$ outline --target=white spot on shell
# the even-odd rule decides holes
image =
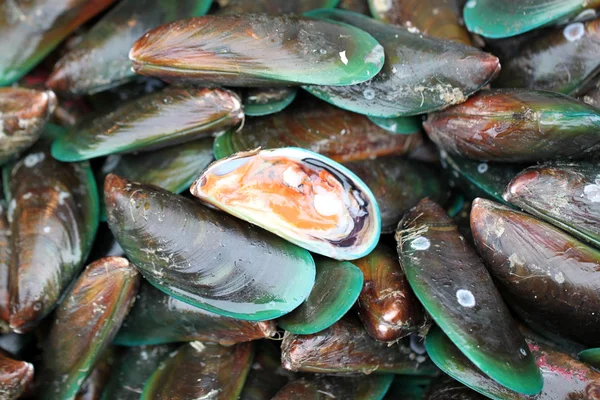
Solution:
[[[195,350],[199,352],[203,352],[206,348],[206,347],[202,342],[196,341],[192,341],[194,342],[190,342],[190,344]]]
[[[346,65],[347,65],[349,60],[348,59],[346,55],[346,51],[345,50],[341,52],[339,52],[339,55],[342,62]]]
[[[420,236],[413,240],[411,244],[411,248],[415,250],[428,250],[431,244],[429,240],[425,237]]]
[[[471,308],[475,306],[476,305],[476,301],[474,296],[471,291],[463,289],[459,289],[456,293],[457,300],[460,305],[467,308]]]
[[[43,153],[36,153],[32,154],[29,154],[24,160],[24,165],[29,168],[30,168],[41,162],[45,159],[45,154]]]
[[[375,98],[375,94],[374,90],[370,88],[366,88],[363,92],[363,94],[364,98],[368,100],[372,100]]]
[[[584,187],[584,193],[588,199],[592,202],[600,202],[600,185],[596,184],[589,184]]]
[[[52,229],[48,226],[47,226],[43,228],[44,233],[49,233],[51,230]]]
[[[476,7],[477,4],[476,0],[470,0],[464,5],[468,8],[472,8]]]
[[[564,28],[563,32],[563,36],[570,42],[577,41],[585,35],[585,28],[584,24],[580,22],[576,22],[568,25]]]
[[[481,174],[487,172],[489,167],[487,163],[480,163],[477,168],[478,172]]]
[[[60,205],[64,205],[64,200],[70,197],[70,194],[67,192],[60,192],[58,198],[58,202]]]
[[[527,355],[527,351],[525,349],[521,348],[520,351],[520,353],[524,356],[526,356]]]
[[[33,195],[31,192],[28,192],[24,194],[23,197],[24,200],[30,199]]]
[[[554,278],[557,283],[561,284],[565,282],[565,278],[563,273],[561,272],[557,272],[559,273],[555,274]]]

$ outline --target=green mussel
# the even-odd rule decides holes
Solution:
[[[220,159],[241,151],[249,151],[258,147],[267,148],[285,147],[289,146],[302,148],[322,154],[338,162],[347,162],[368,159],[386,155],[403,155],[415,149],[424,142],[418,126],[408,135],[394,135],[376,126],[364,116],[343,110],[320,101],[301,101],[280,113],[265,117],[248,119],[243,129],[236,131],[232,129],[215,139],[214,150],[216,159]]]
[[[91,249],[98,225],[99,210],[97,188],[88,162],[74,163],[62,163],[52,158],[45,141],[35,146],[17,163],[6,165],[3,170],[4,189],[9,205],[7,214],[11,229],[12,254],[9,278],[10,304],[10,328],[21,333],[36,325],[53,310],[65,290],[81,269]]]
[[[64,54],[55,65],[52,73],[46,82],[46,86],[56,91],[72,95],[92,94],[124,83],[134,78],[136,74],[132,71],[128,55],[130,48],[147,30],[169,22],[184,18],[204,15],[209,10],[212,0],[180,0],[176,2],[168,0],[124,0],[117,5],[87,32],[81,38],[76,45]]]
[[[262,341],[256,342],[256,348],[254,361],[250,370],[239,398],[241,400],[272,400],[273,396],[293,378],[295,374],[283,369],[281,363],[279,346],[270,341]]]
[[[319,332],[331,326],[345,315],[355,303],[363,286],[363,275],[360,269],[350,262],[336,261],[324,258],[315,258],[316,272],[315,285],[304,303],[290,313],[277,320],[277,325],[290,333],[307,335]]]
[[[270,337],[276,333],[275,323],[271,321],[261,322],[253,322],[235,319],[218,315],[183,302],[165,294],[148,283],[144,283],[141,287],[134,306],[125,320],[114,342],[115,344],[128,346],[151,345],[176,342],[197,341],[216,342],[224,345]]]
[[[377,0],[369,0],[369,7],[374,17],[384,22],[391,24],[404,26],[414,33],[419,32],[425,35],[437,38],[450,40],[468,45],[472,45],[471,37],[469,33],[462,23],[462,13],[457,0],[389,0],[385,1]]]
[[[318,376],[309,378],[301,378],[290,383],[281,389],[272,400],[304,400],[311,399],[318,400],[341,399],[366,400],[381,400],[390,388],[394,375],[390,374],[379,375],[348,377]]]
[[[247,90],[243,99],[244,107],[244,112],[246,116],[261,116],[273,114],[280,112],[292,103],[296,97],[298,89],[294,87],[278,87],[274,88],[252,88]]]
[[[551,225],[528,215],[484,199],[475,199],[471,213],[471,226],[478,251],[507,301],[520,317],[527,322],[532,322],[549,331],[588,346],[600,346],[600,336],[596,334],[600,325],[600,250],[590,247]]]
[[[540,373],[517,326],[485,267],[474,250],[467,244],[454,223],[442,208],[429,199],[424,199],[406,214],[398,227],[396,237],[400,261],[409,282],[416,295],[434,320],[468,358],[490,377],[510,389],[530,395],[540,392],[543,384]]]
[[[109,346],[101,356],[99,360],[95,363],[94,367],[82,384],[74,400],[100,400],[111,374],[113,365],[117,352],[115,347]]]
[[[88,266],[66,295],[63,302],[58,307],[44,345],[41,375],[40,399],[57,400],[74,399],[86,376],[90,373],[98,359],[112,340],[135,299],[140,279],[137,269],[125,259],[118,257],[108,257],[96,261]]]
[[[7,355],[2,351],[0,351],[0,398],[8,400],[17,399],[22,395],[33,382],[34,372],[34,366],[28,362],[15,360]]]
[[[231,128],[238,127],[243,121],[244,117],[240,99],[235,93],[224,89],[188,88],[167,88],[165,90],[140,97],[125,103],[118,103],[112,108],[98,115],[94,115],[69,130],[67,134],[55,140],[52,146],[52,155],[59,160],[68,162],[77,161],[118,153],[128,153],[141,150],[153,150],[220,134]]]
[[[199,17],[163,25],[146,33],[132,47],[129,56],[133,63],[133,68],[138,74],[154,76],[168,80],[177,79],[202,84],[236,86],[269,86],[310,84],[315,85],[346,85],[364,82],[377,74],[381,69],[385,58],[383,49],[376,40],[367,33],[351,26],[293,16],[271,16],[263,14],[237,14]]]
[[[310,335],[296,335],[286,332],[281,346],[282,354],[282,364],[285,369],[293,371],[321,373],[360,373],[369,374],[373,372],[382,373],[413,374],[418,375],[432,372],[432,367],[426,356],[415,354],[406,343],[400,342],[390,345],[375,340],[366,332],[361,323],[356,317],[348,315],[327,329],[316,334]]]
[[[553,163],[529,168],[514,178],[507,187],[504,196],[506,201],[562,229],[595,246],[600,248],[600,165],[592,163]]]
[[[600,375],[584,364],[557,350],[528,338],[528,346],[542,373],[544,381],[544,388],[538,395],[528,396],[510,390],[491,379],[484,374],[466,358],[441,330],[436,329],[431,331],[427,337],[426,346],[429,355],[438,367],[455,379],[489,398],[497,400],[569,400],[573,399],[594,400],[600,397]]]
[[[301,14],[312,9],[327,8],[334,8],[339,2],[339,0],[304,0],[300,1],[278,0],[255,0],[251,1],[243,0],[228,0],[226,5],[222,7],[219,13],[236,14],[265,13],[273,15],[288,14]]]
[[[494,82],[494,86],[512,88],[524,88],[554,91],[566,94],[574,94],[580,91],[600,72],[600,19],[584,22],[575,22],[565,27],[559,27],[521,45],[515,54],[503,61],[501,74]]]
[[[433,382],[430,386],[422,399],[427,400],[484,400],[488,398],[480,394],[448,376],[446,376]]]
[[[381,219],[377,203],[370,189],[348,169],[324,156],[301,148],[286,147],[276,149],[241,152],[211,164],[190,187],[191,194],[228,213],[258,226],[312,252],[339,260],[350,260],[359,258],[369,253],[377,244],[381,230]]]
[[[170,345],[144,346],[137,346],[128,348],[121,356],[108,381],[102,395],[102,400],[139,400],[145,383],[160,364],[165,359],[174,351],[177,349],[178,345],[172,344]]]
[[[415,117],[400,117],[390,118],[372,117],[368,117],[370,121],[389,132],[396,134],[412,134],[416,132],[421,131],[422,125],[422,121],[420,115]]]
[[[600,1],[594,0],[468,0],[464,8],[464,20],[467,27],[471,32],[490,38],[504,38],[518,35],[553,23],[557,23],[576,16],[586,9],[592,9],[600,6]]]
[[[419,161],[398,157],[389,156],[370,160],[346,163],[344,165],[358,176],[372,191],[378,203],[382,221],[382,232],[387,233],[394,232],[402,216],[422,198],[428,197],[437,202],[443,203],[449,198],[449,190],[446,184],[439,178],[439,174],[433,166]]]
[[[40,0],[14,1],[0,2],[0,35],[2,42],[0,49],[1,58],[0,63],[0,86],[8,86],[19,79],[33,68],[67,36],[85,22],[99,13],[114,2],[114,0]]]
[[[472,160],[442,151],[440,157],[442,164],[451,174],[450,183],[459,187],[472,199],[479,197],[489,198],[501,202],[506,203],[503,197],[503,193],[508,183],[524,169],[527,165],[511,163],[495,163],[481,162]]]
[[[430,114],[424,126],[430,138],[443,150],[475,160],[503,162],[534,162],[552,159],[570,159],[590,157],[600,150],[600,110],[560,93],[519,89],[498,89],[479,92],[464,103],[437,113]]]
[[[341,108],[375,117],[383,117],[388,118],[423,114],[461,103],[470,95],[482,88],[501,70],[498,58],[469,46],[445,40],[414,34],[405,28],[389,25],[356,13],[340,10],[319,10],[306,14],[315,17],[349,24],[364,30],[372,35],[384,46],[386,60],[381,72],[365,83],[344,87],[320,86],[303,86],[312,94]]]
[[[399,263],[397,255],[395,251],[383,244],[379,244],[369,255],[353,262],[363,271],[365,283],[358,300],[358,314],[365,328],[371,337],[381,342],[395,342],[413,333],[424,329],[426,325],[425,315],[420,304],[411,289]]]
[[[57,100],[53,92],[49,91],[46,92],[14,87],[12,88],[0,88],[0,165],[9,161],[34,144],[40,136],[46,123],[56,107]]]
[[[227,400],[237,399],[242,389],[252,363],[253,355],[253,347],[251,343],[242,343],[229,347],[199,342],[192,342],[182,346],[160,365],[148,380],[144,387],[140,400],[202,399]]]
[[[311,291],[315,277],[314,261],[308,252],[271,234],[224,214],[217,212],[194,201],[153,186],[130,182],[109,174],[105,180],[105,200],[110,228],[127,255],[154,286],[177,299],[220,315],[247,320],[267,320],[276,318],[293,310],[304,301]]]
[[[578,355],[578,359],[583,362],[593,367],[598,370],[600,370],[600,348],[594,348],[581,351]]]

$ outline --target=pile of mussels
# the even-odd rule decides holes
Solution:
[[[600,400],[600,21],[598,0],[218,0],[2,0],[0,6],[0,160],[3,188],[0,205],[0,399],[117,399],[212,400],[309,399],[376,400],[511,399]]]

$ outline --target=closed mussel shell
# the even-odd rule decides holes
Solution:
[[[556,400],[575,399],[596,400],[600,394],[600,374],[587,366],[562,352],[528,338],[528,345],[542,373],[544,381],[543,390],[538,395],[528,396],[510,390],[491,379],[484,374],[472,363],[468,360],[441,330],[433,329],[427,337],[426,344],[428,354],[438,367],[455,379],[489,398],[497,400]]]
[[[382,221],[382,233],[393,233],[403,215],[423,198],[428,197],[437,202],[444,203],[449,195],[449,190],[445,183],[439,177],[439,172],[431,165],[414,160],[398,157],[388,156],[370,160],[346,163],[344,165],[361,178],[372,191],[376,199],[380,210]]]
[[[8,218],[11,228],[12,253],[9,283],[11,309],[10,326],[14,331],[23,332],[34,326],[54,308],[64,291],[78,273],[91,249],[98,225],[98,195],[95,181],[88,163],[62,163],[52,158],[45,142],[33,147],[18,163],[7,165],[3,169],[5,192],[9,198]]]
[[[126,259],[118,257],[107,257],[90,264],[80,276],[57,309],[43,351],[40,394],[42,399],[54,400],[73,399],[76,395],[85,378],[91,371],[95,363],[112,340],[135,298],[139,283],[140,277],[136,269]]]
[[[467,1],[464,10],[464,18],[467,28],[472,32],[490,38],[501,38],[514,36],[571,17],[575,16],[586,8],[595,8],[600,6],[600,2],[596,0],[585,1],[581,0],[536,0],[532,1],[514,0],[497,1],[493,0],[475,0]]]
[[[54,70],[46,82],[47,87],[67,94],[76,95],[92,94],[116,86],[135,77],[135,73],[131,69],[131,63],[128,58],[129,49],[148,29],[179,19],[206,14],[211,4],[212,0],[186,0],[174,2],[167,0],[123,0],[107,14],[89,31],[84,35],[77,44],[61,57],[54,67]]]
[[[510,203],[556,226],[569,232],[575,236],[600,248],[600,165],[591,163],[570,164],[562,163],[555,163],[532,167],[524,171],[512,180],[504,193],[504,198]]]
[[[40,136],[46,123],[56,106],[56,98],[53,92],[46,92],[14,87],[15,88],[0,88],[0,165],[5,163],[35,143]]]
[[[63,1],[38,0],[14,3],[10,1],[0,2],[0,35],[3,39],[0,48],[0,53],[2,57],[0,61],[0,86],[10,85],[24,75],[34,67],[68,35],[85,22],[112,4],[115,0],[83,0]]]
[[[271,400],[277,392],[294,378],[295,374],[283,369],[281,365],[281,358],[279,346],[269,341],[262,340],[256,343],[256,347],[254,361],[246,379],[242,392],[239,397],[240,400]]]
[[[481,161],[514,162],[533,162],[555,159],[570,159],[590,157],[600,149],[600,113],[597,109],[565,95],[553,92],[518,89],[499,89],[479,92],[464,103],[440,112],[430,114],[424,126],[430,138],[442,149],[450,153]]]
[[[471,226],[478,251],[507,301],[518,314],[528,322],[533,322],[552,332],[557,333],[588,346],[600,346],[600,337],[596,334],[600,326],[600,314],[598,310],[600,302],[600,251],[588,246],[553,226],[528,215],[487,200],[475,199],[471,214]]]
[[[178,345],[172,344],[170,345],[144,346],[130,347],[122,354],[117,363],[102,395],[102,400],[139,400],[145,383],[160,364],[165,359],[176,349]]]
[[[140,399],[145,400],[198,399],[230,400],[237,399],[241,391],[252,363],[253,355],[253,347],[251,343],[243,343],[228,347],[213,344],[198,342],[192,342],[182,346],[161,364],[147,381]]]
[[[150,31],[138,40],[131,49],[129,56],[137,73],[168,79],[177,79],[202,84],[221,84],[231,86],[269,86],[299,84],[332,85],[347,85],[365,81],[376,75],[382,68],[385,55],[380,44],[367,33],[351,26],[293,16],[272,16],[264,14],[234,14],[193,18],[164,25]]]
[[[142,150],[152,150],[219,134],[242,123],[244,116],[240,100],[236,94],[224,89],[184,88],[167,88],[165,90],[140,97],[122,104],[118,103],[115,107],[100,114],[92,116],[73,128],[65,135],[54,141],[52,148],[52,155],[62,161],[78,161],[118,153],[127,153]]]
[[[393,0],[389,1],[369,0],[370,9],[375,18],[387,23],[397,25],[401,25],[432,37],[450,40],[468,45],[471,45],[471,38],[469,33],[462,23],[462,13],[457,0]]]
[[[16,360],[10,357],[2,351],[0,351],[0,397],[7,400],[18,399],[27,389],[32,383],[34,376],[34,366],[28,362]]]
[[[421,306],[411,289],[398,261],[397,253],[384,244],[380,244],[368,255],[353,262],[363,272],[365,282],[358,301],[358,314],[365,328],[371,337],[381,342],[395,342],[413,332],[417,332],[425,326],[425,317]]]
[[[390,374],[382,375],[359,376],[349,377],[320,376],[308,378],[302,378],[292,382],[281,389],[272,400],[299,400],[312,399],[316,400],[341,399],[368,400],[379,400],[383,398],[389,389],[394,375]]]
[[[414,292],[430,315],[466,356],[489,376],[503,385],[522,393],[531,395],[539,392],[543,384],[540,374],[520,332],[485,267],[474,250],[467,244],[454,223],[441,207],[425,198],[406,214],[400,224],[396,236],[400,261]]]
[[[349,24],[364,30],[372,35],[384,46],[386,59],[383,68],[380,73],[368,82],[345,87],[317,86],[303,86],[312,94],[341,108],[375,117],[390,117],[417,115],[441,109],[465,101],[468,96],[480,89],[492,79],[500,70],[499,60],[495,56],[461,44],[411,33],[406,28],[389,25],[358,14],[341,10],[319,10],[306,14],[315,17]]]
[[[363,284],[363,274],[357,266],[349,262],[331,260],[324,258],[315,259],[316,269],[315,285],[306,300],[296,309],[277,320],[277,325],[290,333],[299,334],[311,334],[319,332],[329,327],[345,315],[355,303],[361,291]]]
[[[494,83],[494,87],[523,88],[554,91],[566,94],[574,94],[581,90],[600,70],[600,18],[587,22],[576,22],[547,31],[542,35],[521,45],[516,54],[504,61],[502,65],[502,72]]]
[[[225,345],[230,345],[235,343],[270,337],[274,335],[276,331],[274,322],[254,322],[239,320],[218,315],[193,306],[169,296],[147,283],[143,283],[141,287],[134,306],[125,320],[114,342],[119,345],[133,346],[161,344],[165,343],[191,341],[215,342]]]
[[[579,360],[593,367],[598,370],[600,370],[600,348],[591,348],[593,349],[588,349],[580,352],[577,356]]]
[[[343,162],[362,160],[392,154],[405,154],[422,144],[423,138],[418,127],[409,135],[394,135],[378,127],[362,115],[342,110],[319,101],[301,101],[280,113],[265,117],[248,119],[243,129],[238,131],[232,130],[214,139],[215,159],[220,159],[241,151],[249,151],[258,147],[271,148],[292,146],[307,149],[324,155],[336,161]]]
[[[347,316],[325,330],[313,335],[296,335],[286,332],[281,346],[282,352],[282,364],[285,369],[293,371],[324,373],[360,373],[369,374],[373,372],[382,373],[413,374],[426,374],[432,372],[432,367],[425,357],[416,355],[406,343],[399,342],[390,346],[386,343],[379,342],[369,336],[359,320],[353,316]]]
[[[197,202],[152,186],[130,182],[110,174],[105,180],[105,200],[110,228],[128,256],[152,284],[164,292],[190,304],[221,315],[248,320],[266,320],[276,318],[296,308],[309,294],[314,283],[315,272],[314,261],[307,251],[239,220],[205,207]]]

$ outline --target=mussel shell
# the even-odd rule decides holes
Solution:
[[[372,117],[368,117],[371,122],[372,122],[381,128],[395,134],[412,134],[421,131],[422,126],[422,122],[421,117],[417,116],[418,117],[400,117],[390,118]]]
[[[458,43],[414,34],[404,28],[392,26],[355,13],[339,10],[318,10],[306,14],[310,16],[349,24],[364,30],[372,35],[384,46],[386,59],[383,68],[380,73],[368,82],[345,87],[317,86],[303,86],[312,94],[341,108],[371,116],[388,118],[428,113],[465,101],[467,97],[480,89],[490,81],[500,70],[499,60],[495,56]]]
[[[598,370],[600,370],[600,348],[591,348],[593,349],[588,349],[581,352],[577,355],[578,359],[583,362],[593,367]]]
[[[301,101],[280,113],[265,117],[248,119],[243,129],[238,131],[231,130],[215,139],[214,147],[216,159],[220,159],[241,151],[248,151],[259,147],[266,148],[287,147],[299,147],[319,153],[339,162],[346,162],[373,158],[386,155],[405,154],[422,144],[423,140],[418,128],[410,135],[393,135],[374,125],[364,116],[339,109],[322,102],[309,102]]]
[[[350,262],[336,261],[324,258],[315,259],[316,269],[315,285],[306,300],[297,308],[290,313],[277,320],[278,326],[291,333],[307,335],[319,332],[334,324],[347,313],[357,300],[363,286],[363,275],[360,269]]]
[[[239,397],[240,400],[272,400],[273,396],[296,375],[283,369],[281,365],[281,360],[279,346],[269,341],[262,340],[256,343],[256,348],[254,361],[244,384],[243,390]]]
[[[121,356],[106,386],[102,396],[102,400],[139,400],[145,383],[152,374],[164,359],[177,348],[177,345],[158,345],[156,346],[137,346],[128,348]]]
[[[450,376],[487,397],[498,400],[532,400],[597,399],[600,387],[600,374],[594,371],[582,363],[577,361],[566,354],[528,338],[528,345],[543,375],[544,385],[542,392],[534,396],[527,396],[510,390],[491,379],[484,374],[464,356],[441,330],[433,329],[427,337],[426,344],[428,353],[437,366]]]
[[[184,18],[203,15],[207,12],[211,4],[212,0],[180,0],[176,2],[165,0],[124,0],[117,5],[87,32],[81,38],[76,45],[64,54],[55,65],[52,73],[46,83],[48,88],[73,95],[93,94],[124,83],[134,78],[136,74],[132,71],[128,55],[131,45],[148,30],[165,23]]]
[[[457,381],[447,376],[446,376],[433,383],[429,388],[423,399],[426,400],[484,400],[488,398],[471,389]]]
[[[149,94],[122,104],[118,103],[115,107],[98,115],[90,117],[77,126],[70,129],[67,134],[54,141],[52,148],[52,155],[59,160],[68,162],[84,160],[111,154],[132,152],[139,150],[153,150],[220,134],[229,129],[240,125],[244,118],[240,98],[234,93],[224,89],[167,88],[162,91]]]
[[[522,164],[508,163],[495,163],[481,162],[450,154],[442,150],[440,157],[442,164],[446,169],[450,170],[452,175],[451,182],[456,184],[472,199],[479,197],[489,198],[507,204],[503,197],[503,193],[506,187],[514,177],[518,175],[526,166]]]
[[[205,342],[215,342],[225,345],[230,345],[235,343],[270,337],[276,333],[275,323],[271,321],[267,322],[250,322],[221,316],[183,302],[165,294],[148,283],[144,283],[141,287],[135,303],[124,322],[114,342],[115,344],[128,346],[151,345],[199,340]]]
[[[13,88],[0,88],[0,165],[4,164],[34,144],[40,136],[46,123],[56,106],[56,97],[52,91],[45,92],[15,87]]]
[[[543,384],[540,373],[517,326],[485,267],[474,250],[467,244],[454,223],[441,207],[425,198],[406,214],[399,225],[396,237],[400,261],[409,282],[416,295],[434,320],[468,358],[488,375],[503,385],[520,392],[531,395],[539,392]]]
[[[358,314],[365,328],[371,337],[381,342],[394,342],[422,329],[425,324],[425,317],[421,306],[411,289],[399,263],[396,252],[385,245],[379,244],[370,254],[353,262],[363,271],[365,283],[358,300]]]
[[[475,160],[505,162],[534,162],[551,159],[571,159],[588,157],[598,152],[600,148],[600,114],[599,110],[562,94],[551,92],[520,89],[497,89],[478,93],[462,104],[437,113],[430,114],[424,126],[430,138],[443,150]]]
[[[281,389],[272,400],[301,400],[312,399],[317,400],[340,399],[369,400],[382,399],[390,388],[394,375],[390,374],[378,375],[347,377],[320,376],[309,378],[302,378],[292,382]]]
[[[140,400],[198,399],[211,399],[220,400],[237,399],[242,389],[244,382],[252,364],[253,355],[253,347],[251,343],[243,343],[228,347],[224,347],[217,344],[204,344],[200,342],[192,342],[182,346],[159,366],[148,380],[141,395]]]
[[[100,400],[111,374],[113,365],[117,352],[114,347],[108,347],[97,362],[81,386],[74,400]]]
[[[467,27],[471,32],[490,38],[502,38],[514,36],[571,17],[575,16],[586,8],[594,8],[600,5],[597,0],[586,1],[582,0],[505,0],[501,1],[493,0],[473,0],[466,3],[464,10],[464,20]]]
[[[530,167],[514,178],[506,188],[504,198],[510,203],[562,229],[595,246],[600,248],[600,165],[591,163],[572,164],[558,163]]]
[[[388,392],[382,400],[395,400],[399,399],[406,400],[423,400],[428,388],[433,381],[438,381],[442,378],[439,375],[439,371],[435,371],[435,373],[430,376],[425,375],[421,376],[409,375],[396,375]]]
[[[136,269],[126,259],[118,257],[107,257],[99,260],[89,265],[78,279],[57,309],[44,348],[42,365],[40,394],[42,399],[73,399],[84,380],[113,338],[135,299],[140,277]]]
[[[462,13],[457,0],[393,0],[387,1],[373,0],[369,0],[369,7],[374,17],[386,23],[405,26],[407,28],[425,35],[437,38],[450,40],[467,45],[472,45],[471,37],[469,33],[462,22]]]
[[[1,58],[0,63],[0,86],[10,85],[28,72],[60,43],[67,36],[85,22],[112,4],[115,0],[81,0],[63,1],[36,0],[22,2],[4,1],[0,3],[0,35],[3,39],[0,49]]]
[[[10,400],[13,399],[18,399],[32,383],[34,376],[34,366],[27,362],[13,359],[2,352],[0,352],[0,396],[4,399]]]
[[[98,225],[98,197],[96,184],[89,163],[62,163],[52,158],[45,141],[35,146],[17,163],[4,166],[3,172],[5,192],[9,200],[8,217],[11,227],[12,254],[9,283],[11,309],[10,325],[13,330],[22,332],[34,326],[52,310],[67,287],[79,272],[91,249]]]
[[[219,10],[219,14],[237,14],[260,13],[265,13],[273,15],[288,14],[301,14],[312,9],[329,8],[335,7],[339,2],[339,0],[304,0],[300,1],[278,0],[255,0],[251,1],[243,0],[228,0],[226,5]]]
[[[565,27],[558,27],[533,40],[525,42],[518,50],[516,54],[502,62],[502,72],[494,83],[495,87],[522,88],[553,91],[568,94],[578,93],[600,70],[600,19],[584,22],[575,22]]]
[[[285,369],[293,371],[324,373],[360,373],[369,374],[373,372],[382,373],[413,374],[425,374],[432,371],[432,367],[427,358],[414,353],[408,345],[399,342],[390,346],[386,343],[379,342],[369,336],[358,319],[348,315],[327,329],[316,334],[310,335],[296,335],[286,332],[281,346],[282,354],[282,364]]]
[[[278,113],[284,109],[292,103],[296,97],[298,89],[293,87],[277,87],[275,88],[256,88],[247,90],[244,97],[244,112],[246,116],[261,116]],[[252,4],[247,2],[244,4]]]
[[[478,251],[507,301],[522,318],[540,325],[551,332],[555,332],[588,346],[600,346],[600,336],[596,334],[600,325],[600,273],[600,251],[586,245],[560,230],[535,218],[484,199],[475,199],[471,213],[471,226]]]
[[[353,173],[343,166],[322,155],[301,148],[288,147],[266,150],[257,150],[238,153],[228,158],[217,161],[209,166],[194,183],[190,189],[191,193],[202,200],[232,215],[256,225],[314,253],[339,260],[353,260],[368,254],[377,244],[381,230],[381,218],[377,202],[369,188]],[[358,208],[343,204],[352,221],[351,231],[343,237],[334,231],[337,237],[327,238],[327,231],[322,234],[315,230],[293,227],[279,222],[283,220],[274,210],[264,206],[253,209],[252,205],[248,208],[221,201],[203,189],[209,177],[216,180],[227,179],[227,175],[241,165],[252,160],[258,160],[264,164],[286,160],[316,174],[327,173],[342,186],[348,196],[356,200]],[[276,182],[287,188],[290,187],[284,177],[274,176],[264,180],[265,186]],[[274,207],[283,206],[295,207],[295,204],[278,203],[278,197],[273,202]],[[316,197],[310,194],[303,197],[312,204]],[[272,212],[274,217],[271,221],[265,216]],[[257,192],[263,188],[256,188]]]
[[[378,204],[382,221],[382,233],[393,233],[403,215],[423,198],[428,197],[437,202],[444,203],[449,195],[449,190],[445,183],[439,177],[439,172],[432,166],[422,162],[399,157],[388,156],[370,160],[346,163],[344,165],[362,179],[374,194]]]
[[[366,81],[377,74],[383,66],[384,56],[383,48],[369,34],[351,26],[287,15],[273,16],[262,14],[234,14],[193,18],[163,25],[148,32],[135,43],[129,54],[134,69],[138,74],[155,76],[167,79],[179,79],[201,84],[236,86],[271,86],[297,84],[332,85],[348,85]]]
[[[4,330],[8,327],[10,316],[10,305],[9,301],[10,297],[9,286],[9,274],[11,259],[11,249],[10,236],[11,234],[6,212],[6,207],[0,200],[0,331]]]
[[[110,174],[105,180],[105,197],[109,226],[128,256],[152,284],[169,295],[190,304],[221,315],[247,320],[266,320],[276,318],[296,308],[308,295],[314,283],[315,272],[314,261],[308,252],[275,236],[229,216],[210,209],[194,201],[153,186],[130,182]]]

